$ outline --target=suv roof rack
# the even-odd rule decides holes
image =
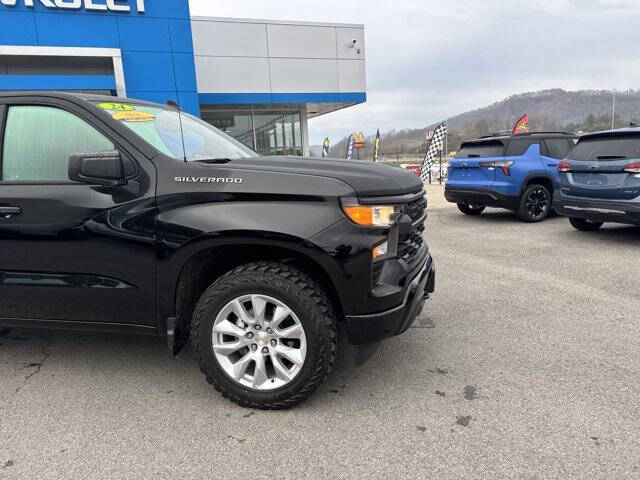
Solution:
[[[497,132],[496,132],[478,137],[480,139],[490,138],[499,137],[503,137],[512,135],[512,131],[499,131]]]
[[[518,137],[536,135],[563,135],[578,136],[574,133],[561,131],[533,131],[531,132],[514,134],[510,131],[501,131],[478,137],[478,139],[483,139],[499,137]]]
[[[515,134],[512,136],[524,136],[529,135],[544,134],[548,135],[552,134],[561,135],[569,135],[576,136],[576,134],[574,133],[562,131],[533,131],[535,132],[531,132],[519,134]]]

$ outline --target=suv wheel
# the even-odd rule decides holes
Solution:
[[[579,218],[569,217],[569,221],[574,228],[581,231],[595,231],[599,230],[602,226],[604,222],[593,222],[586,219]]]
[[[520,204],[516,211],[517,216],[524,222],[532,223],[539,222],[548,217],[551,211],[551,194],[546,186],[538,184],[533,184],[526,188],[521,198]]]
[[[463,213],[467,215],[472,215],[472,216],[481,214],[485,209],[485,207],[468,205],[466,204],[457,204],[458,209]]]
[[[331,304],[323,290],[313,279],[296,269],[284,264],[261,262],[239,267],[221,277],[206,290],[198,302],[193,316],[192,339],[198,362],[208,381],[225,397],[245,407],[264,409],[281,409],[290,407],[306,399],[323,382],[333,366],[336,349],[336,318]]]

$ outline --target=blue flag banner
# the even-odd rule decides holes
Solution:
[[[327,158],[329,154],[330,144],[330,140],[327,136],[324,141],[323,143],[322,156],[323,158]]]
[[[347,146],[346,159],[348,160],[352,160],[353,158],[354,149],[355,141],[355,135],[351,134],[348,140]]]

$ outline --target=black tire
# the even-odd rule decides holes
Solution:
[[[485,209],[485,207],[475,207],[470,205],[464,204],[457,204],[458,209],[464,214],[473,216],[480,215]]]
[[[202,295],[194,311],[192,326],[192,340],[198,363],[208,382],[225,397],[243,407],[272,410],[289,408],[301,402],[311,395],[326,378],[334,364],[336,352],[336,316],[333,306],[324,291],[314,279],[293,267],[281,263],[258,262],[237,267],[214,282]],[[293,310],[304,328],[307,344],[307,352],[302,369],[290,383],[276,390],[265,391],[252,389],[237,382],[225,374],[215,357],[212,347],[212,330],[216,316],[228,302],[244,294],[257,294],[268,295],[283,302]]]
[[[572,226],[576,229],[580,231],[597,231],[603,226],[603,222],[593,222],[586,219],[571,217],[569,217],[569,221]]]
[[[552,198],[551,193],[546,186],[539,184],[533,184],[528,186],[522,194],[519,206],[516,210],[516,214],[520,220],[529,223],[535,223],[543,221],[550,215],[552,208]]]

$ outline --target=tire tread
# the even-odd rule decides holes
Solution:
[[[528,185],[522,194],[519,205],[515,212],[518,218],[522,221],[526,223],[538,223],[543,221],[549,217],[552,209],[551,206],[551,200],[553,193],[544,185],[536,183],[531,183],[533,184]],[[532,190],[537,188],[542,188],[546,190],[549,196],[549,208],[546,216],[538,219],[532,219],[529,214],[526,210],[525,201],[528,196]]]
[[[334,309],[327,295],[314,279],[305,273],[289,265],[271,262],[256,262],[237,267],[219,278],[204,292],[194,311],[191,330],[192,342],[197,362],[208,382],[224,397],[244,407],[268,410],[276,410],[289,408],[305,400],[323,383],[331,371],[335,361],[337,345],[337,321]],[[305,307],[317,330],[325,333],[326,341],[320,343],[319,361],[313,373],[296,393],[276,402],[268,402],[256,401],[241,397],[230,391],[214,379],[208,369],[199,346],[199,337],[201,333],[204,314],[212,303],[217,300],[217,292],[243,286],[247,275],[253,278],[267,277],[271,284],[288,290],[289,294],[295,296]]]

